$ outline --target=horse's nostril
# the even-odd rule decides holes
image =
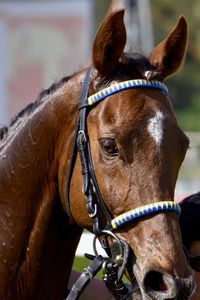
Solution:
[[[164,292],[168,290],[168,288],[165,282],[164,283],[163,274],[161,272],[157,271],[150,271],[145,275],[144,282],[144,286],[145,290],[147,293],[152,291],[159,292]]]
[[[169,299],[175,299],[184,300],[189,299],[194,289],[194,284],[193,277],[191,276],[187,278],[181,278],[183,279],[173,277],[172,275],[155,270],[151,270],[146,273],[144,277],[143,283],[143,287],[144,291],[150,298],[151,299],[162,299],[160,300]]]

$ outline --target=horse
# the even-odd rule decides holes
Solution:
[[[126,244],[130,248],[129,261],[125,269],[127,277],[136,285],[138,293],[132,292],[132,299],[189,299],[194,289],[194,274],[187,261],[182,245],[180,228],[178,223],[179,205],[174,203],[174,191],[179,169],[188,147],[189,140],[178,125],[164,80],[177,71],[183,60],[187,42],[187,24],[185,18],[181,16],[174,27],[163,41],[153,48],[148,57],[137,53],[125,53],[126,31],[123,19],[125,10],[121,8],[109,10],[97,32],[92,47],[92,67],[87,67],[68,77],[64,77],[49,88],[41,92],[36,101],[30,104],[15,117],[8,126],[1,129],[0,157],[0,299],[39,299],[62,299],[66,297],[66,289],[79,239],[84,228],[97,233],[97,237],[101,238],[101,234],[116,239],[119,245]],[[113,239],[108,238],[108,248],[114,244]]]

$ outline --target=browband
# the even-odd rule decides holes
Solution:
[[[164,93],[166,95],[168,95],[168,89],[166,85],[161,82],[157,81],[150,81],[142,79],[137,79],[133,80],[129,80],[122,82],[116,83],[92,95],[87,98],[80,104],[80,108],[81,108],[93,105],[103,100],[109,96],[123,90],[142,87],[145,88],[153,88],[158,89]]]

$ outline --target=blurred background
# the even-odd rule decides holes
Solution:
[[[82,67],[89,60],[92,41],[99,25],[105,15],[110,1],[106,0],[64,0],[52,1],[48,0],[4,1],[0,0],[0,126],[5,125],[26,105],[36,99],[41,89],[46,88],[55,81],[67,74],[70,75]],[[127,50],[138,50],[148,55],[152,48],[165,37],[175,24],[179,16],[183,14],[187,19],[189,27],[189,33],[188,50],[182,70],[175,76],[169,79],[167,83],[180,126],[185,130],[190,139],[191,143],[181,170],[176,189],[177,200],[200,189],[200,86],[199,82],[200,74],[200,0],[189,0],[165,0],[160,1],[152,0],[126,0],[127,8],[125,18],[128,36]]]

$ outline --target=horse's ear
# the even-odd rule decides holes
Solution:
[[[93,49],[92,53],[93,57],[93,65],[100,75],[104,77],[110,74],[114,69],[120,57],[123,52],[126,42],[126,31],[123,19],[124,15],[124,9],[119,10],[111,12],[104,20],[99,29],[96,35],[93,45]]]
[[[183,60],[186,48],[187,40],[187,23],[184,17],[182,15],[175,26],[165,39],[154,48],[150,54],[149,58],[151,63],[155,69],[158,73],[160,78],[164,79],[172,74],[177,71]]]

